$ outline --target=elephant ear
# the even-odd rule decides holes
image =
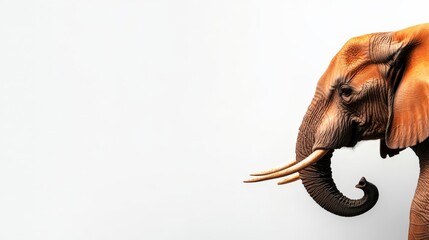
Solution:
[[[429,135],[429,45],[421,41],[409,40],[410,36],[407,37],[409,43],[401,44],[402,47],[398,48],[397,53],[390,64],[390,68],[386,75],[389,87],[389,97],[388,101],[389,107],[389,115],[388,124],[386,132],[385,143],[389,149],[398,149],[410,147],[424,141]],[[416,37],[418,36],[411,36],[411,38]]]
[[[380,142],[380,155],[383,159],[387,157],[387,156],[392,157],[400,153],[400,152],[405,149],[390,149],[386,144],[385,139],[381,139]]]

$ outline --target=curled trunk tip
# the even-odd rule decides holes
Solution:
[[[364,196],[359,199],[351,199],[342,194],[337,188],[333,180],[330,165],[330,157],[315,164],[309,169],[306,169],[300,173],[304,185],[311,197],[321,206],[328,211],[339,216],[350,217],[362,214],[374,207],[379,197],[379,193],[376,186],[362,177],[356,186],[364,192]]]

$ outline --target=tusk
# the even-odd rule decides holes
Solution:
[[[280,170],[282,171],[277,172],[264,176],[256,178],[251,179],[244,181],[245,183],[256,182],[272,179],[286,176],[300,171],[307,167],[316,162],[325,155],[328,151],[329,150],[323,150],[319,149],[317,150],[316,150],[305,159],[290,167],[286,169]]]
[[[258,173],[249,174],[252,176],[260,176],[267,175],[273,173],[278,172],[285,169],[290,167],[296,164],[297,163],[295,160],[283,166],[266,171],[256,172]]]
[[[281,181],[276,184],[281,185],[289,183],[296,181],[300,179],[300,175],[298,172],[293,174],[289,176],[288,176]]]

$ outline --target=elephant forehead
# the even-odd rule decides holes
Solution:
[[[337,56],[337,67],[342,68],[344,72],[352,72],[356,69],[360,68],[361,65],[369,61],[369,43],[370,35],[364,35],[362,36],[354,37],[347,41],[346,43],[338,53]]]
[[[329,95],[336,89],[340,82],[340,80],[341,78],[335,76],[329,75],[331,76],[322,76],[318,82],[316,92],[316,94],[325,96],[325,97]]]
[[[354,37],[348,41],[334,57],[331,61],[327,69],[320,79],[318,83],[318,89],[326,94],[337,86],[343,81],[347,81],[359,71],[364,66],[368,63],[369,55],[369,35],[364,35],[362,36]]]
[[[340,83],[346,81],[352,67],[351,65],[343,64],[341,60],[338,59],[338,54],[331,62],[329,66],[319,80],[317,85],[317,89],[325,94],[327,94],[331,91],[335,89]]]
[[[358,64],[354,65],[350,65],[342,67],[337,67],[333,69],[328,69],[318,82],[318,91],[322,92],[325,96],[336,90],[340,84],[347,82],[350,86],[351,84],[355,89],[359,89],[367,82],[374,79],[378,79],[382,78],[380,74],[379,70],[377,66],[372,64],[368,64],[364,61],[362,61]]]
[[[363,85],[367,83],[376,79],[382,79],[379,69],[377,65],[369,64],[360,68],[349,82],[349,84],[353,86],[357,89],[361,88]]]
[[[341,65],[348,66],[355,64],[357,60],[362,59],[365,57],[365,52],[364,48],[361,44],[353,43],[346,46],[345,46],[344,50],[340,52],[341,59],[343,63]]]

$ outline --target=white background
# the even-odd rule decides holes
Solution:
[[[372,32],[397,30],[427,21],[427,3],[380,1],[212,1],[166,0],[139,1],[0,1],[0,239],[148,239],[152,240],[185,239],[406,239],[409,209],[418,175],[418,161],[410,149],[393,158],[382,160],[378,153],[379,141],[361,143],[354,149],[341,149],[334,154],[333,165],[334,176],[339,189],[352,198],[359,198],[362,193],[353,187],[362,175],[379,186],[380,196],[378,204],[366,214],[352,218],[339,217],[325,211],[312,200],[299,182],[284,186],[277,186],[275,181],[253,184],[242,184],[248,173],[276,166],[294,158],[294,147],[299,125],[313,95],[316,83],[333,56],[350,37]]]

